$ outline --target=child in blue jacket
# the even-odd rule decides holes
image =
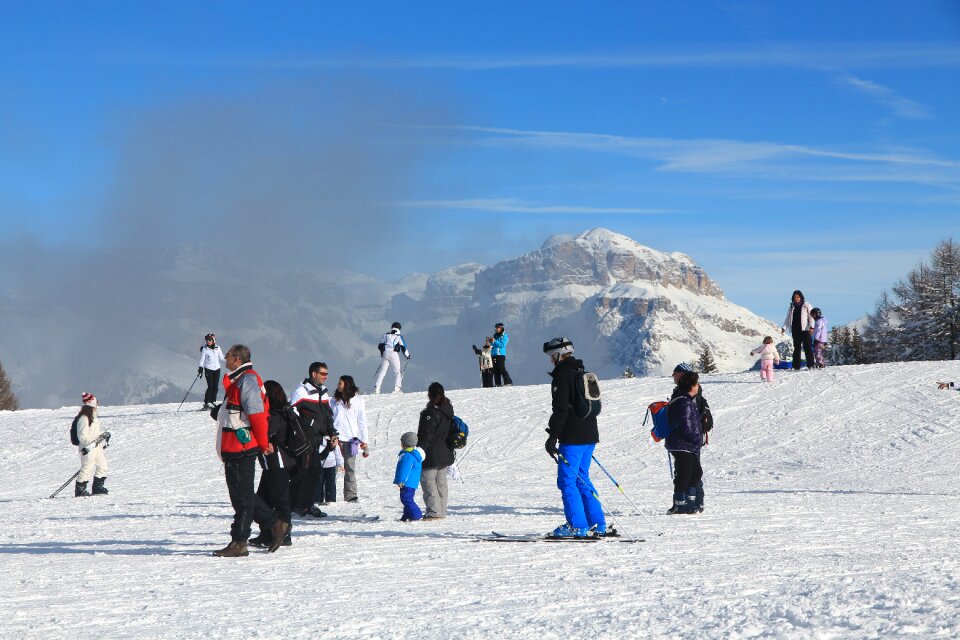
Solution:
[[[404,507],[401,521],[417,521],[422,519],[422,512],[415,500],[415,492],[420,483],[422,464],[425,457],[425,452],[417,446],[418,438],[417,433],[408,432],[401,435],[401,443],[402,449],[398,455],[398,460],[393,484],[398,485],[400,489],[400,500]]]

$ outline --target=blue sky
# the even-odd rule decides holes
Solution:
[[[347,267],[389,279],[413,270],[432,271],[465,261],[494,262],[536,248],[548,235],[605,226],[659,250],[688,252],[723,287],[730,299],[778,321],[791,291],[798,287],[836,323],[853,320],[944,237],[957,235],[960,198],[960,90],[960,5],[954,2],[607,2],[242,3],[6,2],[0,5],[0,213],[6,238],[38,237],[48,251],[73,244],[79,232],[96,243],[192,241],[200,230],[224,237],[231,212],[251,202],[249,215],[274,219],[283,229],[335,229],[331,245],[368,246],[367,235],[377,236],[375,252],[332,254]]]

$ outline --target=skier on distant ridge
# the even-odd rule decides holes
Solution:
[[[409,360],[411,356],[400,332],[402,325],[398,322],[393,322],[390,331],[384,334],[378,346],[382,359],[376,375],[374,394],[379,394],[383,380],[389,367],[393,367],[395,374],[395,384],[394,393],[400,393],[402,385],[402,372],[400,364],[400,354],[402,354]]]

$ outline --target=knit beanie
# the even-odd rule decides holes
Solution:
[[[415,447],[418,442],[418,438],[417,433],[413,432],[407,432],[402,435],[400,440],[403,448],[408,448]]]
[[[83,406],[89,406],[94,408],[98,408],[98,403],[97,399],[94,395],[90,393],[85,392],[81,395]]]

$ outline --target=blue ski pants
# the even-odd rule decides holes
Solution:
[[[561,492],[565,516],[571,527],[578,528],[587,528],[596,525],[605,525],[605,518],[601,504],[595,496],[596,490],[589,477],[589,471],[595,444],[559,444],[558,449],[561,456],[558,466],[557,485]]]
[[[415,495],[416,489],[408,487],[400,487],[400,500],[404,507],[401,521],[416,521],[422,519],[422,512],[415,500]]]

